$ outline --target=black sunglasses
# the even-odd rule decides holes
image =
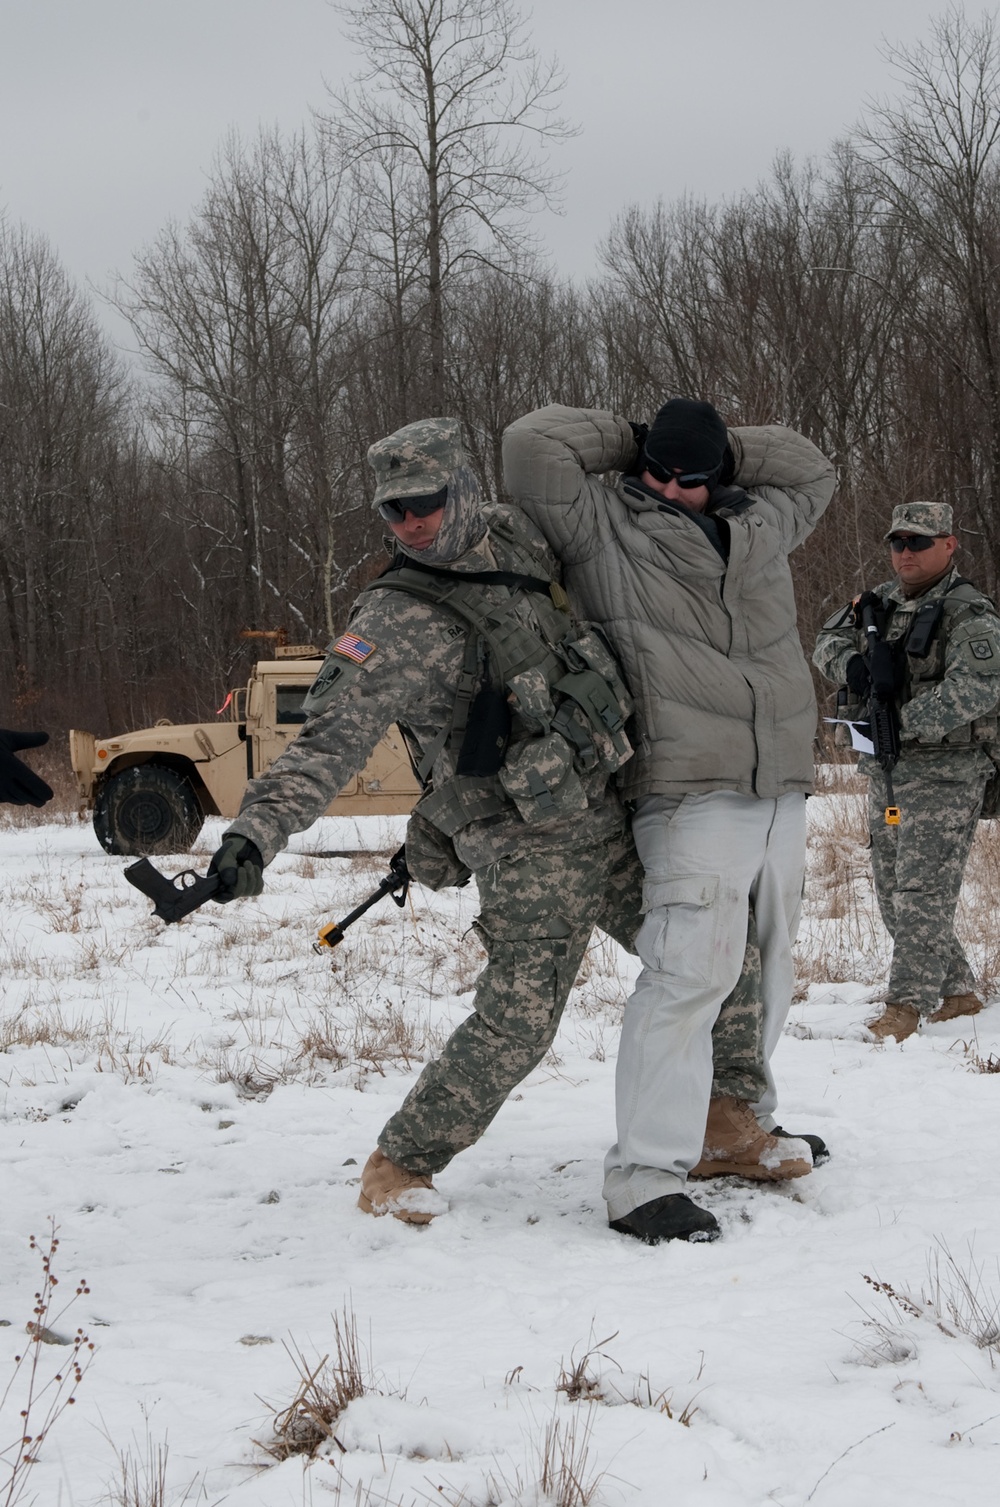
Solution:
[[[407,512],[417,517],[426,517],[445,505],[447,500],[447,486],[435,493],[384,501],[378,505],[377,511],[384,520],[393,523],[402,523]]]
[[[948,536],[904,535],[892,535],[889,540],[891,551],[895,554],[900,554],[905,550],[916,553],[930,549],[937,540]]]
[[[684,490],[710,485],[718,475],[718,471],[677,474],[672,470],[668,470],[644,453],[642,459],[643,468],[649,472],[659,483],[668,484],[673,481]]]

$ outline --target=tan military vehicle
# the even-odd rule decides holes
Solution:
[[[321,653],[307,645],[275,649],[276,659],[258,662],[247,685],[231,692],[216,722],[175,725],[166,721],[142,730],[101,739],[83,730],[70,731],[70,755],[83,806],[93,811],[94,831],[108,853],[139,856],[188,851],[208,815],[236,816],[248,779],[263,772],[295,737],[306,718],[301,703],[316,674]],[[376,749],[365,769],[342,790],[326,812],[332,816],[408,814],[420,793],[401,737],[394,726]]]

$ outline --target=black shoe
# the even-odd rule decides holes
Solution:
[[[721,1231],[719,1224],[711,1213],[697,1205],[682,1192],[659,1197],[637,1208],[621,1219],[608,1222],[612,1230],[629,1235],[651,1245],[674,1239],[696,1242],[710,1242],[719,1238]]]
[[[811,1149],[814,1166],[820,1166],[830,1160],[830,1153],[826,1144],[819,1136],[785,1131],[781,1126],[773,1126],[770,1134],[783,1138],[794,1138],[804,1141]]]

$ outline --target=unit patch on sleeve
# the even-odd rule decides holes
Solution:
[[[350,633],[342,635],[331,648],[330,653],[341,655],[359,665],[364,663],[376,650],[376,646]]]
[[[972,640],[969,645],[972,655],[979,660],[984,660],[993,658],[993,650],[989,640]]]

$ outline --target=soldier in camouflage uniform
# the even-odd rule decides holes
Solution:
[[[993,603],[960,575],[952,560],[957,544],[950,505],[918,501],[895,507],[888,535],[897,576],[835,614],[819,633],[813,660],[827,679],[847,685],[850,704],[840,715],[864,721],[871,682],[864,634],[855,624],[864,605],[872,605],[884,639],[892,645],[901,754],[891,775],[893,799],[901,814],[898,826],[885,821],[888,803],[885,773],[873,757],[862,753],[859,765],[869,778],[869,822],[875,887],[883,921],[894,941],[890,980],[881,1013],[867,1024],[875,1040],[906,1040],[922,1023],[975,1014],[982,1008],[969,962],[954,932],[954,918],[964,871],[994,765],[989,750],[996,747],[1000,670],[1000,618]]]
[[[545,675],[531,668],[507,678],[498,702],[510,722],[506,754],[468,772],[468,735],[489,755],[499,711],[485,663],[497,621],[523,633],[524,660],[571,626],[554,559],[531,524],[510,509],[481,505],[478,486],[465,458],[459,421],[441,418],[412,424],[372,446],[368,456],[377,478],[375,505],[394,533],[399,548],[390,569],[360,595],[346,633],[332,646],[306,701],[307,720],[299,737],[263,775],[250,783],[241,808],[211,865],[223,882],[222,900],[260,892],[262,870],[294,832],[310,825],[367,758],[393,721],[403,730],[426,788],[407,829],[406,857],[412,875],[436,889],[474,874],[482,907],[475,927],[489,958],[477,984],[474,1012],[456,1031],[385,1126],[362,1175],[361,1209],[423,1224],[444,1208],[430,1178],[482,1135],[510,1092],[544,1058],[596,924],[631,951],[641,917],[642,872],[609,773],[632,752],[623,735],[559,720]],[[744,978],[727,1001],[719,1026],[731,1061],[718,1067],[720,1092],[755,1100],[765,1091],[756,951],[751,944]],[[671,1238],[714,1238],[719,1229],[711,1215],[684,1198]],[[487,614],[478,633],[442,598],[446,590]],[[605,689],[618,674],[606,645],[592,642],[586,652],[606,655]],[[579,744],[580,757],[570,766],[558,724]],[[605,754],[588,762],[584,747],[591,734]],[[457,708],[471,704],[464,733],[457,737]],[[622,715],[631,708],[620,681]]]

